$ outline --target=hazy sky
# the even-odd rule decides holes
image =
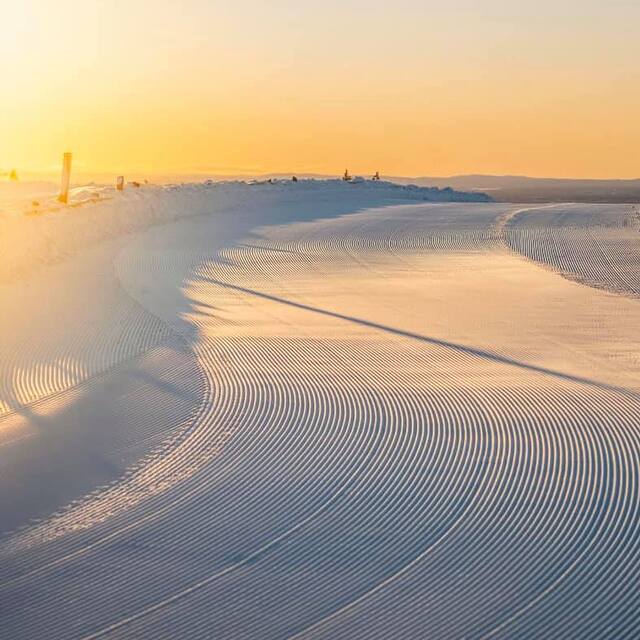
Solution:
[[[380,172],[398,175],[443,175],[472,172],[587,177],[640,177],[640,0],[322,0],[182,0],[8,0],[0,5],[0,169],[43,170],[57,168],[62,150],[73,150],[76,167],[91,171],[220,173],[285,171],[340,172],[347,166],[354,172]]]

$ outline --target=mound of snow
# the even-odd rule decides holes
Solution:
[[[35,186],[21,185],[8,196],[5,188],[4,209],[0,209],[0,236],[3,245],[0,254],[0,281],[9,281],[21,277],[42,265],[60,261],[85,247],[156,224],[171,222],[185,216],[224,214],[230,213],[258,215],[267,211],[271,213],[295,211],[298,217],[320,217],[355,211],[359,209],[418,201],[439,202],[487,202],[491,199],[483,194],[458,192],[451,189],[428,188],[377,181],[349,182],[338,180],[271,180],[249,182],[233,181],[213,183],[128,187],[122,193],[111,187],[93,185],[73,188],[68,206],[57,203],[55,186],[46,183]]]

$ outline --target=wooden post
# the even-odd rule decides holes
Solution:
[[[118,191],[123,191],[124,187],[124,176],[118,176],[117,178],[117,182],[116,187]]]
[[[60,194],[58,200],[62,203],[67,204],[68,200],[71,166],[72,154],[69,152],[65,152],[63,156],[63,164]]]

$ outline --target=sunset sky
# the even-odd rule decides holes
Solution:
[[[75,170],[90,173],[223,173],[299,172],[338,173],[348,166],[354,171],[413,176],[482,173],[569,177],[640,177],[640,2],[636,0],[342,0],[182,0],[14,0],[0,10],[0,64],[2,84],[0,107],[0,171],[14,167],[23,172],[57,172],[63,150],[73,150]]]

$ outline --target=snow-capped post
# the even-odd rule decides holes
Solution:
[[[123,191],[124,187],[124,176],[118,176],[117,179],[116,187],[118,191]]]
[[[61,203],[68,204],[68,198],[70,179],[71,166],[72,154],[69,152],[65,152],[63,156],[63,164],[60,195],[58,199]]]

